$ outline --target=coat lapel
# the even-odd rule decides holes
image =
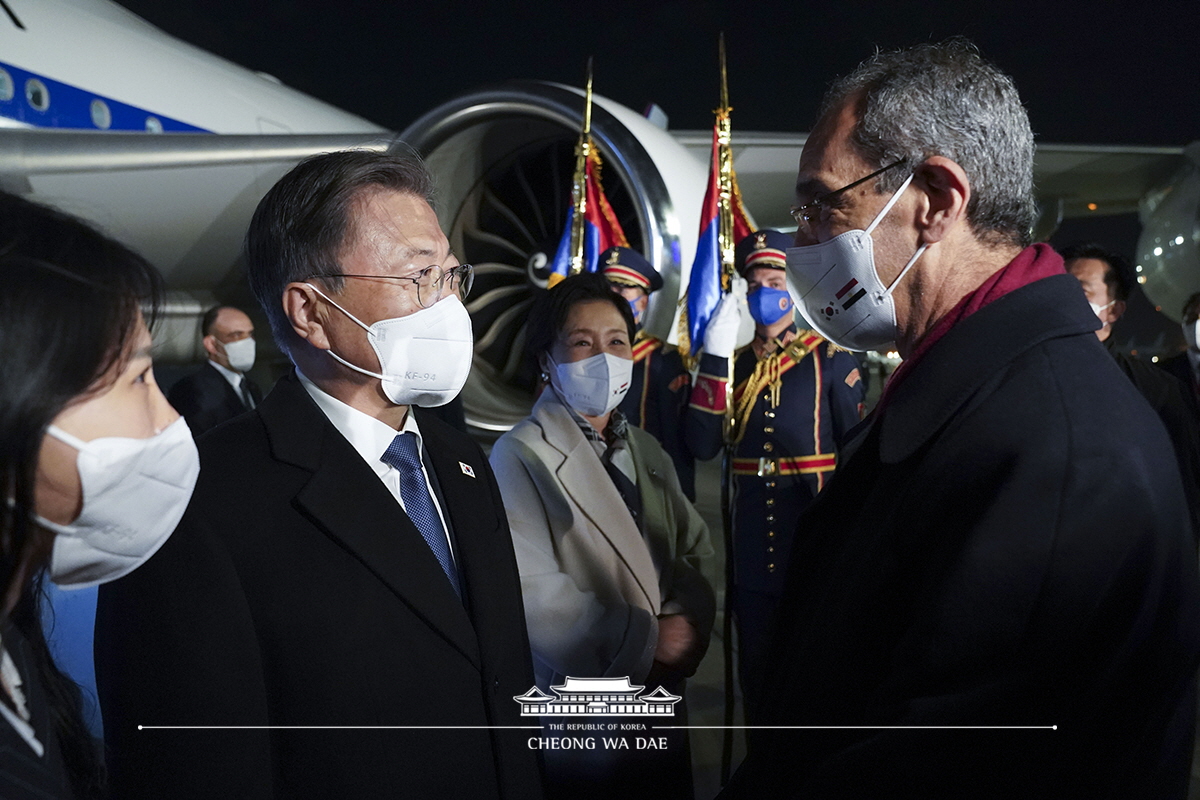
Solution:
[[[1093,333],[1096,326],[1094,316],[1078,291],[1077,281],[1069,274],[1042,279],[1017,289],[993,302],[961,321],[930,349],[898,386],[880,421],[880,459],[886,463],[899,463],[917,451],[988,382],[1002,379],[1006,367],[1027,350],[1052,338]],[[928,385],[944,387],[935,405],[929,402]]]
[[[321,412],[294,375],[282,378],[258,409],[267,428],[275,458],[313,472],[311,478],[294,499],[299,509],[390,589],[406,605],[478,667],[480,660],[475,634],[466,611],[425,540],[367,464]]]
[[[645,596],[648,608],[657,614],[660,608],[660,597],[657,571],[647,545],[610,478],[569,412],[548,388],[534,408],[534,416],[542,429],[546,442],[561,453],[564,459],[555,472],[565,492],[612,547]]]
[[[495,601],[497,597],[505,596],[508,586],[517,586],[520,582],[512,552],[511,535],[507,529],[504,511],[485,456],[469,438],[447,429],[440,420],[418,413],[417,417],[428,456],[445,502],[443,509],[453,530],[455,556],[462,580],[467,605],[479,639],[483,640],[494,631],[506,630],[511,621],[502,618],[511,609]]]

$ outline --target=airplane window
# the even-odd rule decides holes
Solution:
[[[112,115],[108,106],[103,100],[97,99],[93,99],[90,105],[91,120],[95,126],[100,129],[107,129],[111,127],[112,121]]]
[[[38,111],[43,112],[47,110],[50,103],[50,99],[48,90],[44,83],[34,77],[26,81],[25,86],[26,99],[31,107]]]
[[[157,118],[153,116],[148,116],[145,121],[145,130],[151,133],[163,133],[163,127],[161,121]]]
[[[0,101],[9,101],[13,99],[15,92],[14,84],[9,73],[0,67]]]

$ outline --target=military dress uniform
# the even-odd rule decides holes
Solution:
[[[735,353],[733,404],[736,442],[733,455],[732,540],[734,575],[733,605],[739,644],[739,671],[744,695],[753,693],[761,668],[771,617],[783,591],[785,574],[801,515],[837,467],[837,443],[860,419],[866,392],[856,357],[826,341],[815,332],[791,326],[778,341],[757,341]],[[712,458],[722,449],[729,360],[704,353],[692,393],[686,424],[687,441],[696,458]],[[770,236],[746,257],[741,246],[739,260],[744,270],[760,266],[781,267],[786,244],[787,237],[774,231],[753,234]]]
[[[655,437],[672,459],[683,491],[690,501],[695,501],[695,460],[687,444],[683,423],[690,397],[691,377],[677,349],[642,329],[638,331],[633,346],[634,367],[630,389],[619,406],[628,421]],[[663,286],[662,278],[640,254],[628,248],[614,246],[600,255],[600,262],[603,273],[610,283],[623,287],[636,287],[649,294]]]
[[[674,347],[642,330],[637,334],[633,349],[634,367],[630,389],[619,407],[627,419],[656,438],[671,457],[684,492],[690,501],[695,501],[695,462],[686,441],[683,422],[690,397],[691,379],[680,354]]]

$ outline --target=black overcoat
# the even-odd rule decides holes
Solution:
[[[801,531],[776,624],[759,725],[869,727],[837,730],[759,730],[750,734],[749,756],[723,797],[1121,798],[1185,796],[1195,708],[1192,689],[1200,650],[1200,586],[1180,479],[1162,424],[1093,335],[1098,324],[1070,275],[1039,280],[996,300],[957,324],[917,362],[881,411],[845,450],[839,471],[801,520]],[[905,729],[912,726],[1058,726],[1054,729]]]
[[[256,410],[201,437],[201,477],[184,520],[159,552],[133,574],[102,588],[97,612],[96,664],[114,798],[519,798],[540,797],[540,773],[526,731],[492,728],[523,724],[514,698],[534,685],[517,570],[503,504],[487,459],[471,439],[430,417],[418,415],[428,460],[451,524],[465,597],[460,601],[432,552],[389,491],[291,375],[281,380]],[[461,726],[442,730],[295,730],[280,726]],[[275,726],[270,730],[138,730],[159,725]]]

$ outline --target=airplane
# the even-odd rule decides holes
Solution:
[[[574,146],[583,113],[581,89],[537,81],[511,82],[464,93],[423,114],[403,131],[395,133],[171,37],[110,0],[2,0],[0,19],[0,187],[85,217],[138,250],[164,273],[171,293],[157,338],[156,362],[165,367],[202,360],[196,329],[200,314],[217,301],[255,309],[241,272],[240,243],[255,204],[278,177],[307,154],[349,147],[414,150],[423,156],[438,181],[437,212],[458,256],[477,265],[476,288],[468,300],[477,338],[474,370],[462,397],[472,433],[492,439],[524,416],[530,406],[533,377],[522,366],[524,312],[547,277],[545,269],[565,218]],[[1200,289],[1200,241],[1195,222],[1200,199],[1199,141],[1186,148],[1041,144],[1036,151],[1035,177],[1041,209],[1036,238],[1046,239],[1063,218],[1141,211],[1144,228],[1137,261],[1142,289],[1171,316],[1187,295]],[[695,249],[712,133],[668,130],[661,113],[645,115],[596,95],[592,132],[605,161],[605,190],[628,235],[663,275],[666,286],[652,301],[646,324],[657,335],[669,336]],[[743,199],[759,226],[788,229],[792,180],[805,135],[734,130],[734,153]],[[285,360],[275,352],[275,371],[285,368]]]
[[[242,275],[241,240],[257,201],[284,172],[307,155],[352,147],[412,150],[422,155],[438,181],[437,212],[458,257],[477,266],[476,289],[468,300],[477,340],[474,367],[463,397],[468,426],[479,439],[492,440],[529,412],[534,377],[522,367],[524,313],[542,287],[566,215],[575,141],[584,115],[582,89],[543,82],[511,82],[464,93],[429,111],[396,133],[171,37],[110,0],[0,0],[0,187],[85,218],[145,255],[164,275],[170,292],[156,334],[156,370],[161,374],[203,361],[197,330],[201,314],[218,301],[250,310],[260,330],[267,328]],[[1141,211],[1144,230],[1138,249],[1139,282],[1168,315],[1200,286],[1200,142],[1183,149],[1039,144],[1034,172],[1042,213],[1035,233],[1044,240],[1064,218]],[[647,328],[664,339],[670,334],[695,251],[712,132],[669,130],[660,111],[644,115],[597,94],[592,119],[593,135],[605,161],[605,190],[628,236],[665,278],[648,311]],[[743,199],[759,226],[787,229],[795,169],[806,135],[734,130],[734,153]],[[89,725],[101,735],[90,653],[96,590],[57,592],[50,588],[57,624],[47,626],[59,665],[90,691]],[[282,373],[287,361],[264,340],[258,370]]]

